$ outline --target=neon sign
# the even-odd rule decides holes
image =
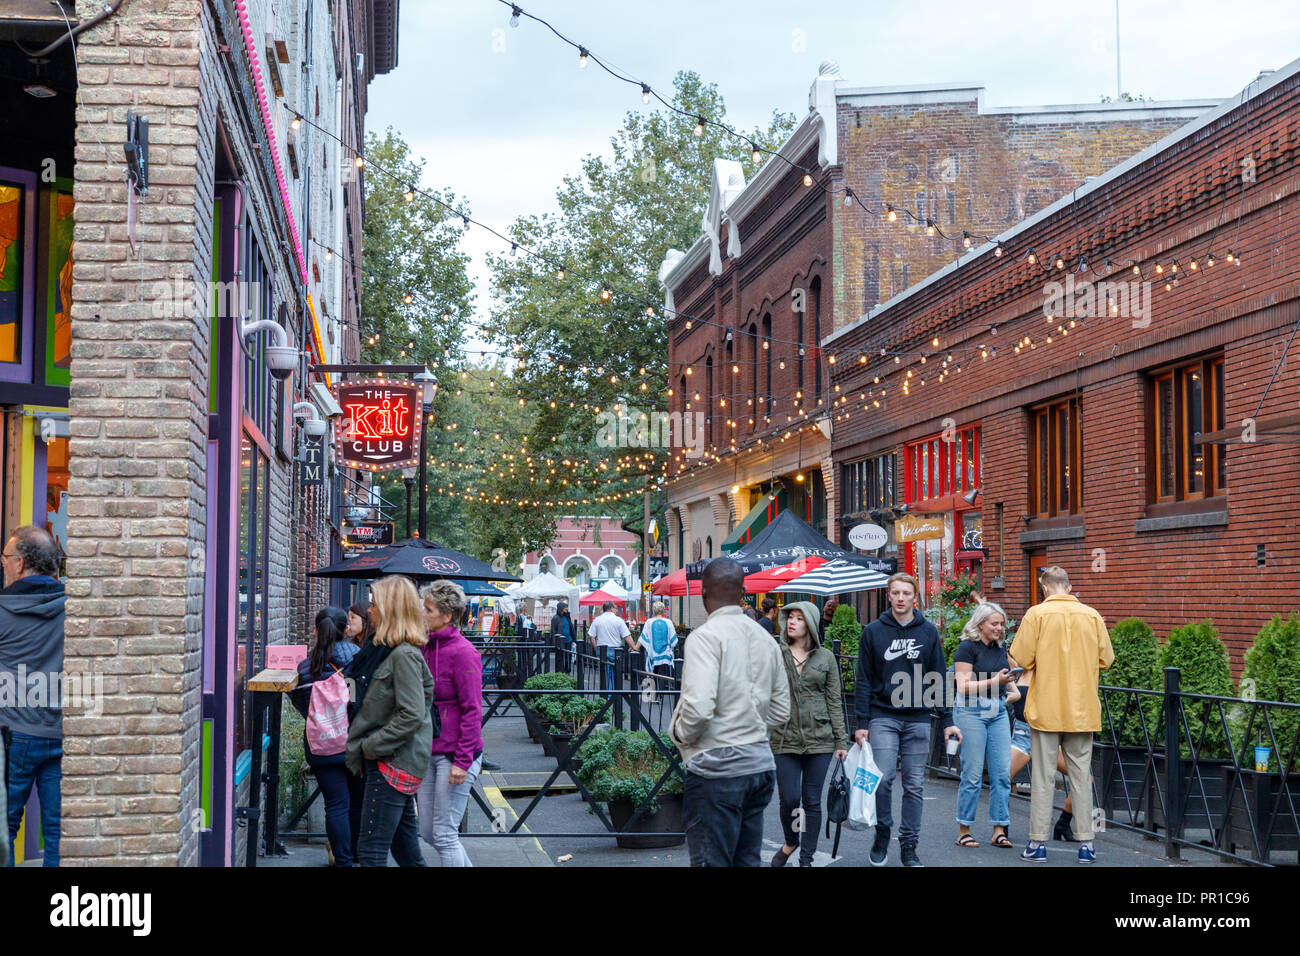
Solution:
[[[335,388],[335,396],[344,413],[334,426],[340,466],[377,472],[417,465],[419,460],[420,438],[417,415],[421,405],[421,389],[419,384],[384,380],[365,380],[340,383]]]

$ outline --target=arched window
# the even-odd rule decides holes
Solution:
[[[707,536],[706,539],[706,553],[707,557],[711,559],[713,556],[713,548],[711,536]]]
[[[712,355],[706,359],[706,439],[709,446],[714,444],[714,410],[715,406],[714,391],[714,365]]]
[[[563,577],[572,581],[581,590],[586,590],[589,584],[591,576],[591,564],[585,557],[576,556],[566,561]]]
[[[772,350],[771,346],[772,332],[772,322],[771,313],[766,313],[762,320],[765,371],[764,382],[764,415],[769,416],[771,412],[772,398]]]
[[[750,346],[750,399],[749,416],[754,419],[755,424],[751,426],[751,432],[757,427],[759,402],[758,345],[757,326],[751,323],[748,330],[748,335]]]
[[[556,574],[556,563],[553,557],[549,555],[544,555],[539,562],[539,573],[545,574],[547,573]]]
[[[805,335],[805,316],[808,306],[808,301],[805,297],[799,309],[795,311],[797,348],[802,349],[806,348]],[[804,384],[804,360],[802,354],[798,354],[795,359],[796,371],[796,385],[798,390],[802,391]]]

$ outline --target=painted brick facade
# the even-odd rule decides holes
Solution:
[[[1081,598],[1100,609],[1109,624],[1132,614],[1145,618],[1162,638],[1173,626],[1210,617],[1229,648],[1235,672],[1255,634],[1271,614],[1293,611],[1300,575],[1293,482],[1300,453],[1266,424],[1294,409],[1300,397],[1293,354],[1283,358],[1289,332],[1300,319],[1300,269],[1290,251],[1299,230],[1300,63],[1263,78],[1185,131],[1102,177],[1087,191],[1005,234],[1002,258],[982,248],[835,335],[826,345],[838,358],[834,379],[847,403],[836,407],[835,454],[837,465],[901,448],[906,442],[941,432],[947,422],[982,426],[982,507],[986,593],[1017,619],[1030,603],[1030,560],[1064,566]],[[1152,373],[1204,355],[1224,361],[1227,489],[1222,496],[1168,503],[1153,501]],[[1030,497],[1030,409],[1046,401],[1078,397],[1082,411],[1082,506],[1075,515],[1041,519]],[[1135,281],[1134,262],[1152,285],[1152,305],[1147,317],[1106,315],[1070,324],[1063,314],[1046,319],[1048,285],[1080,266],[1080,256],[1115,281]],[[1246,418],[1262,422],[1256,443],[1240,440]],[[900,365],[878,355],[879,348],[901,355]],[[1176,260],[1181,283],[1167,292]],[[1235,265],[1225,261],[1230,250],[1243,258]],[[901,385],[910,369],[909,396]]]

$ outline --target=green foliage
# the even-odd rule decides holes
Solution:
[[[947,665],[951,668],[953,655],[961,639],[961,633],[976,604],[974,596],[977,585],[975,578],[963,572],[942,582],[935,600],[925,611],[924,617],[936,625],[943,643]]]
[[[523,690],[572,690],[577,688],[576,679],[570,674],[563,672],[545,672],[529,677],[523,684]],[[535,708],[536,703],[544,698],[538,695],[528,695],[523,697],[523,701],[527,706]]]
[[[669,762],[652,738],[650,731],[607,730],[593,733],[581,747],[582,766],[577,772],[579,778],[597,801],[629,800],[637,806],[648,797],[656,783],[669,767]],[[661,795],[682,794],[684,783],[680,773],[674,772],[659,791]],[[673,745],[665,736],[658,736],[665,748],[671,749]],[[658,810],[657,801],[650,808],[650,813]]]
[[[307,769],[304,738],[305,720],[290,702],[286,693],[282,700],[282,714],[280,731],[279,790],[279,804],[281,813],[290,814],[308,797],[308,787],[306,776]]]
[[[1233,692],[1228,654],[1212,623],[1208,620],[1192,623],[1173,629],[1160,651],[1160,667],[1178,667],[1180,671],[1180,689],[1182,693],[1221,696],[1231,696]],[[1229,747],[1224,734],[1218,703],[1183,700],[1183,715],[1188,731],[1184,732],[1180,725],[1179,735],[1185,750],[1190,744],[1197,746],[1200,756],[1216,758],[1229,756]]]
[[[546,396],[547,401],[532,402],[531,449],[558,450],[575,462],[564,475],[549,476],[553,486],[567,479],[566,491],[582,490],[587,501],[568,513],[633,517],[641,515],[640,491],[648,477],[661,471],[666,452],[649,441],[612,453],[611,443],[600,436],[602,412],[627,417],[633,437],[642,415],[667,408],[666,324],[660,310],[647,315],[646,304],[663,301],[657,271],[669,249],[687,250],[698,236],[702,214],[707,204],[715,156],[735,156],[751,177],[756,170],[749,146],[708,126],[700,138],[692,135],[693,121],[661,108],[632,110],[611,137],[607,152],[585,156],[580,173],[565,178],[556,191],[558,213],[518,218],[508,230],[512,238],[540,255],[491,255],[493,306],[489,337],[502,348],[516,349],[512,382],[528,395]],[[716,88],[691,72],[675,76],[673,103],[688,114],[725,122],[726,108]],[[762,147],[775,149],[795,126],[794,116],[774,114],[767,128],[746,132]],[[602,281],[618,291],[606,302],[599,295]],[[556,263],[566,267],[566,279],[558,278]],[[539,481],[536,491],[541,495],[548,486]]]
[[[1239,696],[1255,700],[1300,703],[1300,614],[1293,612],[1285,618],[1277,614],[1262,628],[1245,656],[1245,665],[1240,683]],[[1289,772],[1294,772],[1299,754],[1295,753],[1297,726],[1300,722],[1300,712],[1293,709],[1267,708],[1268,724],[1265,723],[1265,711],[1262,707],[1255,715],[1249,739],[1240,741],[1248,750],[1257,743],[1268,746],[1278,745],[1272,767],[1287,766]],[[1250,707],[1243,707],[1238,723],[1243,738],[1250,718]],[[1273,741],[1268,736],[1268,725],[1272,727]]]
[[[543,719],[562,728],[563,732],[574,732],[585,726],[604,706],[607,700],[605,697],[557,696],[540,696],[533,708]]]
[[[841,643],[840,653],[843,657],[840,661],[842,690],[846,695],[855,691],[856,663],[862,627],[858,620],[855,609],[851,604],[843,603],[836,607],[832,620],[826,630],[825,643],[828,648],[833,647],[832,642],[838,639]]]
[[[1116,659],[1110,669],[1100,672],[1099,683],[1113,687],[1159,690],[1163,688],[1159,643],[1152,629],[1140,618],[1133,617],[1119,621],[1109,632]],[[1143,718],[1151,740],[1157,743],[1163,739],[1163,727],[1161,723],[1161,698],[1103,690],[1103,725],[1101,734],[1103,741],[1128,746],[1144,746],[1147,738],[1143,733]],[[1107,720],[1107,709],[1114,727]]]

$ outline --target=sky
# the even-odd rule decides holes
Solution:
[[[764,125],[774,109],[805,116],[809,89],[823,60],[836,60],[847,87],[961,83],[985,87],[985,107],[1097,102],[1116,93],[1116,0],[1032,4],[997,0],[869,0],[796,4],[781,0],[740,3],[711,1],[531,0],[518,4],[609,63],[670,94],[674,73],[689,68],[719,87],[733,127]],[[504,233],[516,216],[553,211],[555,190],[588,153],[603,152],[628,110],[644,110],[639,89],[617,81],[592,64],[580,71],[577,54],[541,24],[524,18],[512,29],[509,7],[495,0],[406,0],[400,7],[398,67],[371,83],[367,128],[378,132],[392,125],[427,162],[422,187],[450,188],[466,200],[474,216]],[[1263,70],[1278,69],[1300,56],[1300,4],[1292,0],[1260,0],[1241,6],[1218,0],[1118,0],[1122,90],[1151,99],[1222,99],[1237,93]],[[464,239],[480,318],[489,308],[485,254],[509,247],[476,227]]]

